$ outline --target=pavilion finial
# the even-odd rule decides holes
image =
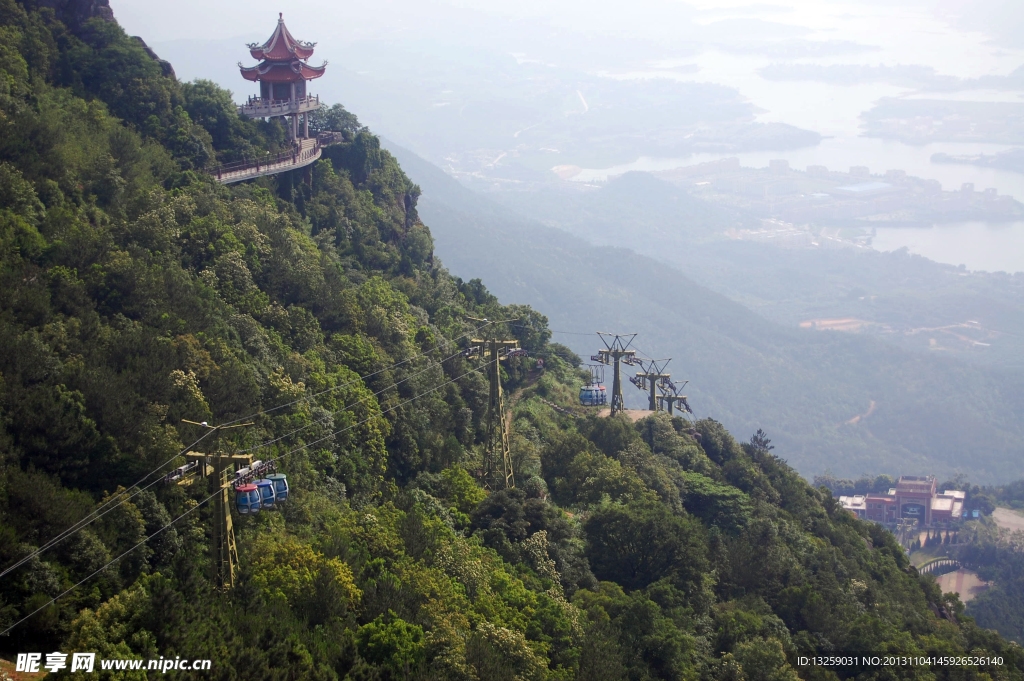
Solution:
[[[279,22],[283,22],[283,12],[279,12]]]

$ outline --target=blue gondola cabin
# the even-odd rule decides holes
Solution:
[[[260,479],[255,483],[259,493],[260,501],[262,508],[271,509],[275,506],[275,498],[274,483],[267,479]]]
[[[236,507],[239,513],[243,515],[252,514],[259,512],[261,504],[259,492],[256,485],[252,484],[246,484],[235,488]]]
[[[584,406],[599,406],[607,404],[607,393],[604,386],[591,384],[581,387],[579,394],[580,403]]]
[[[275,501],[277,504],[288,500],[289,488],[286,474],[276,473],[267,476],[267,480],[271,481],[274,485]]]

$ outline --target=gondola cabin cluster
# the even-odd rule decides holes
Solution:
[[[269,510],[286,501],[289,495],[289,484],[286,475],[277,471],[275,462],[246,459],[242,457],[224,455],[218,458],[242,459],[247,465],[221,481],[222,488],[233,487],[235,494],[235,507],[240,514],[247,515],[256,513],[263,509]],[[166,474],[163,479],[166,484],[189,485],[202,478],[216,474],[217,467],[206,463],[208,455],[189,453],[190,461]]]
[[[241,515],[248,515],[257,513],[262,509],[271,510],[288,499],[289,487],[286,474],[276,473],[276,467],[273,462],[254,461],[252,465],[238,470],[235,474],[234,484],[236,508]]]
[[[607,392],[605,387],[600,385],[588,384],[580,388],[579,395],[579,400],[582,406],[602,406],[607,404]]]
[[[607,390],[602,384],[604,380],[604,367],[601,365],[587,365],[590,375],[590,379],[587,384],[581,387],[579,393],[579,400],[581,405],[586,406],[603,406],[607,404]]]

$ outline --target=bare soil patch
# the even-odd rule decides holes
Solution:
[[[1024,516],[1011,509],[1001,507],[995,509],[992,515],[994,521],[1001,527],[1007,528],[1011,531],[1024,530]]]
[[[634,422],[651,415],[653,412],[646,410],[633,410],[627,409],[621,412],[625,414]],[[608,417],[610,414],[610,408],[602,408],[598,413],[598,417]]]
[[[975,572],[963,569],[947,573],[936,578],[939,585],[944,593],[957,593],[963,603],[967,603],[989,587],[989,583],[981,580]]]

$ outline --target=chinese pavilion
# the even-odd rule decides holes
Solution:
[[[239,63],[241,74],[246,80],[260,82],[260,93],[258,97],[250,97],[246,104],[239,108],[241,114],[254,118],[289,117],[292,139],[308,139],[309,113],[319,107],[319,99],[308,94],[306,81],[323,76],[327,64],[316,67],[307,63],[314,51],[315,44],[296,40],[290,33],[283,22],[283,14],[279,14],[279,20],[274,32],[263,45],[255,43],[247,45],[253,58],[261,61],[257,66],[246,67]]]

